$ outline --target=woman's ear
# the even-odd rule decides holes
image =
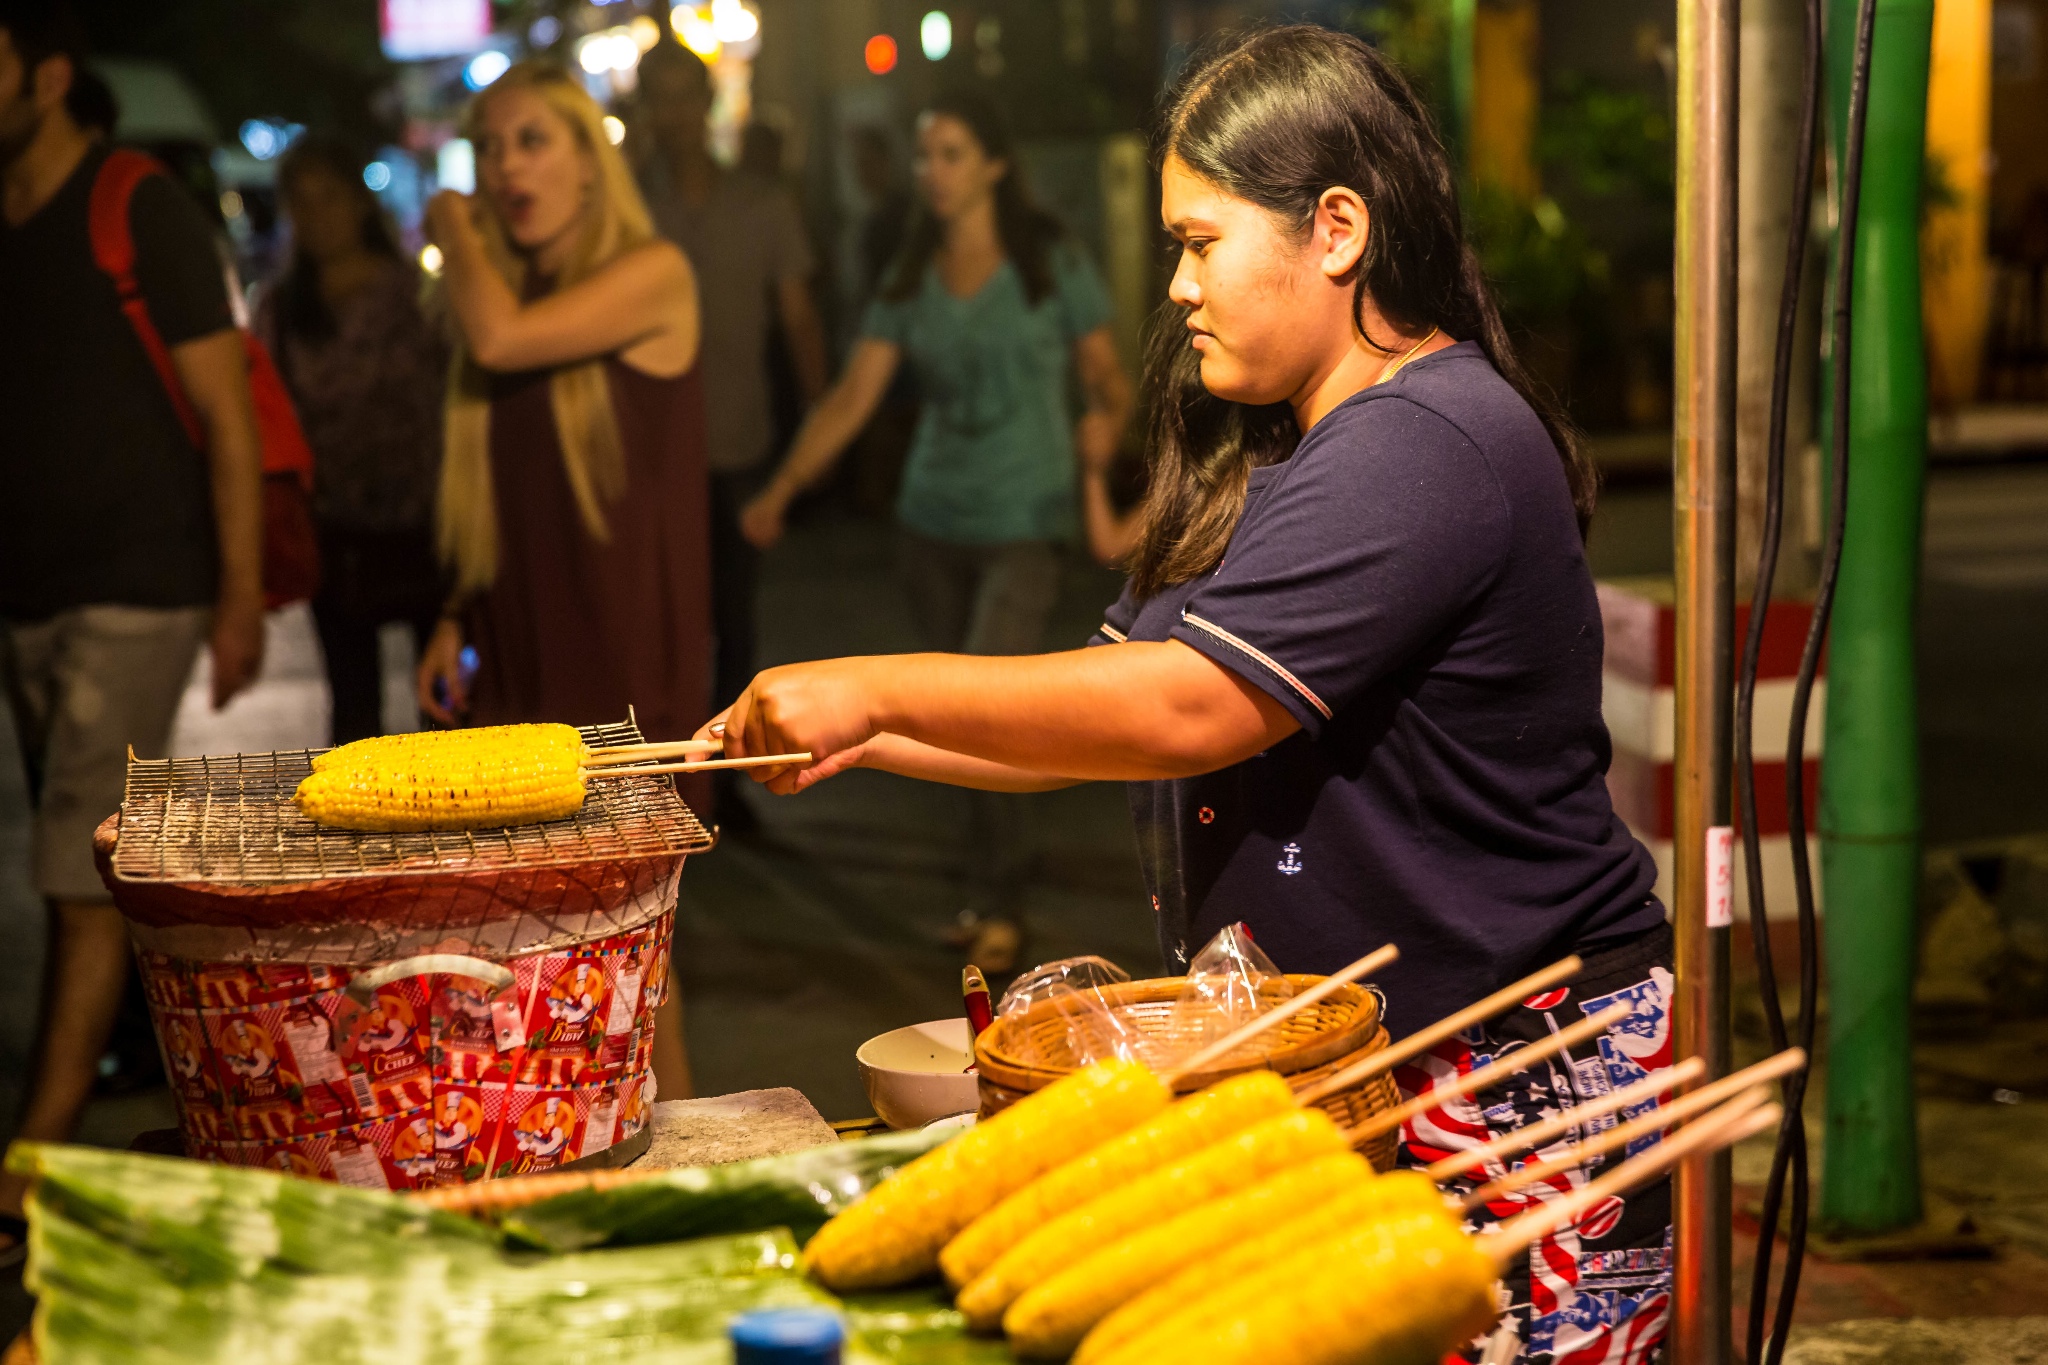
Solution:
[[[1318,201],[1315,220],[1314,239],[1322,254],[1318,267],[1324,275],[1334,281],[1342,280],[1358,266],[1363,257],[1368,239],[1370,214],[1361,197],[1353,190],[1343,185],[1324,190]]]

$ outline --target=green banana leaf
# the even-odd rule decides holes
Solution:
[[[797,1274],[797,1238],[770,1220],[796,1213],[807,1231],[939,1138],[911,1133],[726,1167],[668,1173],[582,1201],[567,1195],[521,1211],[521,1227],[502,1230],[398,1197],[252,1170],[94,1149],[17,1144],[7,1164],[39,1179],[31,1203],[29,1288],[39,1296],[36,1338],[44,1365],[186,1365],[200,1361],[276,1365],[371,1365],[414,1360],[444,1365],[545,1361],[547,1365],[724,1365],[732,1358],[725,1331],[734,1315],[760,1308],[814,1306],[841,1310],[849,1326],[848,1359],[861,1365],[991,1365],[1011,1359],[1000,1342],[971,1337],[939,1288],[838,1300]],[[614,1245],[551,1254],[533,1248],[545,1244]]]
[[[953,1135],[943,1130],[894,1133],[727,1165],[676,1169],[607,1189],[568,1192],[511,1212],[503,1217],[502,1228],[515,1243],[552,1251],[647,1244],[766,1226],[788,1227],[803,1244],[826,1220],[901,1167]]]

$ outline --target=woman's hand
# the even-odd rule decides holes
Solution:
[[[743,537],[757,549],[764,550],[771,548],[782,538],[785,530],[785,519],[789,499],[772,484],[747,503],[740,513],[739,524]]]
[[[1075,449],[1083,470],[1089,474],[1106,476],[1114,464],[1119,450],[1123,422],[1116,414],[1092,409],[1080,418],[1075,427]]]
[[[445,250],[450,243],[462,235],[475,232],[473,201],[470,196],[451,190],[442,190],[434,195],[428,205],[425,216],[425,225],[428,239]]]
[[[777,766],[747,770],[754,779],[779,794],[791,794],[858,763],[861,747],[878,732],[869,712],[873,695],[873,669],[887,660],[851,658],[785,666],[760,673],[725,715],[725,757],[733,758],[809,751],[814,761],[805,767]],[[821,769],[806,782],[804,776]]]
[[[463,644],[460,626],[455,620],[443,618],[437,625],[424,650],[416,675],[416,690],[418,703],[423,713],[444,724],[456,725],[469,707],[461,674],[460,658]],[[445,706],[437,692],[437,685],[448,700]]]

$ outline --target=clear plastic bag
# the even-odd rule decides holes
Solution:
[[[1104,989],[1131,981],[1129,973],[1100,956],[1083,956],[1046,963],[1019,976],[1004,993],[996,1014],[1005,1020],[1045,1004],[1064,1023],[1064,1030],[1031,1030],[1017,1040],[1027,1065],[1082,1066],[1115,1058],[1148,1062],[1143,1035],[1126,1019]]]
[[[1190,962],[1185,983],[1175,1003],[1170,1034],[1177,1053],[1184,1057],[1214,1042],[1291,997],[1296,992],[1287,978],[1255,942],[1248,927],[1239,921],[1219,932]]]

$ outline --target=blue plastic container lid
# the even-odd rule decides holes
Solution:
[[[845,1334],[839,1315],[820,1309],[789,1309],[753,1312],[737,1318],[730,1327],[730,1339],[735,1348],[736,1365],[838,1365]]]

